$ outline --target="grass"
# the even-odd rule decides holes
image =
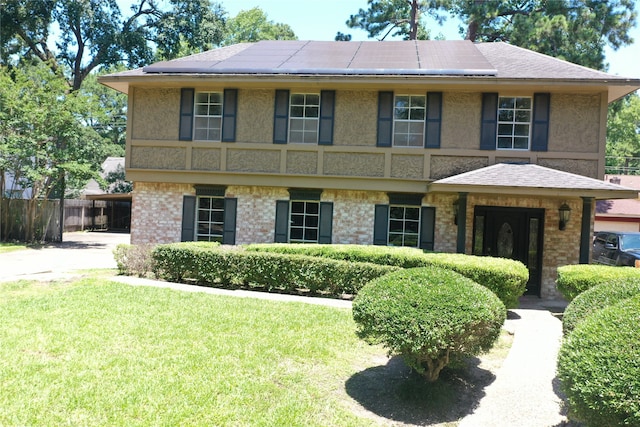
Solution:
[[[390,421],[407,423],[432,419],[449,424],[473,408],[463,408],[461,413],[449,411],[470,386],[453,374],[446,380],[427,386],[418,382],[402,364],[387,359],[382,348],[368,345],[357,339],[350,311],[301,303],[283,303],[115,284],[101,277],[89,277],[73,282],[42,283],[25,281],[0,284],[0,425],[41,425],[142,426],[154,425],[253,426],[356,426],[389,425]],[[472,394],[471,406],[479,399],[476,389]],[[444,396],[433,404],[433,396]]]
[[[1,244],[0,242],[0,254],[15,251],[27,249],[27,246],[24,244],[10,243],[6,243],[2,242]]]

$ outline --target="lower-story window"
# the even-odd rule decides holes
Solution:
[[[319,211],[320,203],[312,201],[290,201],[290,215],[289,242],[294,243],[318,243]]]
[[[387,244],[391,246],[400,246],[419,247],[420,225],[420,208],[411,206],[397,206],[391,205],[389,208],[389,216],[388,237]]]
[[[183,196],[182,226],[181,235],[181,241],[207,241],[233,245],[236,237],[236,220],[237,202],[236,198],[225,197],[226,188],[219,186],[207,186],[195,185],[196,194]]]
[[[223,238],[224,216],[224,197],[197,196],[197,203],[196,228],[196,241],[222,242]]]
[[[320,201],[322,190],[289,189],[290,200],[280,200],[276,202],[275,230],[274,241],[278,243],[316,243],[327,244],[332,242],[333,202]]]
[[[422,194],[405,194],[389,193],[390,204],[375,205],[374,220],[374,230],[373,243],[377,245],[400,246],[415,247],[427,250],[434,250],[435,220],[435,207],[421,206]]]

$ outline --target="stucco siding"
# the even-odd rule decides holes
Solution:
[[[334,153],[324,153],[324,173],[328,175],[356,176],[367,177],[380,177],[384,176],[385,161],[384,154],[354,153],[348,153],[334,152]]]
[[[441,148],[466,149],[474,150],[479,149],[480,139],[481,108],[482,98],[482,93],[450,92],[443,93],[442,118],[441,141]]]
[[[391,177],[398,178],[423,179],[424,175],[424,155],[409,155],[393,154],[391,162]]]
[[[178,170],[184,170],[186,166],[186,149],[178,147],[157,147],[135,146],[131,148],[130,165],[133,168],[155,169]]]
[[[378,91],[336,91],[336,97],[334,131],[334,145],[339,146],[365,146],[376,147]]]
[[[227,149],[227,170],[235,172],[268,172],[272,173],[279,172],[280,168],[280,152],[276,151],[248,150],[243,150]]]
[[[242,89],[238,90],[237,121],[237,128],[236,141],[241,142],[260,143],[271,144],[273,140],[274,100],[274,90]]]
[[[466,172],[488,166],[489,165],[489,161],[487,157],[441,156],[433,155],[431,157],[430,172],[430,178],[435,180]]]
[[[178,140],[179,125],[180,90],[172,88],[168,89],[150,88],[134,88],[131,95],[133,98],[133,111],[131,114],[127,129],[133,139]]]
[[[549,151],[559,151],[585,153],[597,153],[599,149],[601,95],[556,94],[552,94],[551,98],[549,130]]]

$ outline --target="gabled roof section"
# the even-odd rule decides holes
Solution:
[[[594,70],[502,42],[488,43],[475,43],[465,40],[428,40],[424,41],[370,41],[348,42],[324,41],[262,41],[255,43],[244,43],[216,49],[174,60],[155,63],[146,67],[99,77],[99,82],[127,94],[129,83],[152,84],[172,82],[185,82],[193,79],[204,78],[243,82],[262,81],[282,82],[313,78],[351,85],[360,82],[391,83],[430,84],[481,85],[485,88],[500,84],[521,86],[528,85],[546,91],[556,86],[587,88],[608,91],[608,102],[613,101],[640,88],[640,80],[618,76]]]
[[[460,40],[443,43],[439,41],[341,42],[311,41],[261,41],[243,49],[232,56],[213,58],[205,53],[180,60],[160,62],[143,68],[143,73],[254,74],[350,75],[476,75],[495,76],[498,72],[485,58],[472,42]]]
[[[518,164],[501,163],[438,180],[429,185],[429,192],[462,192],[490,194],[535,195],[546,196],[579,197],[593,197],[597,199],[625,199],[638,197],[638,190],[583,176],[553,169],[533,164]]]

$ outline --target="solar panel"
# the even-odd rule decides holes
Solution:
[[[424,75],[496,75],[497,71],[470,41],[401,41],[379,42],[367,41],[361,42],[263,41],[254,44],[244,50],[216,60],[206,59],[198,60],[198,55],[188,59],[160,62],[143,68],[143,73],[251,74],[321,74]]]

